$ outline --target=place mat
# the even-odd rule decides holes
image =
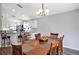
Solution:
[[[24,44],[22,47],[22,51],[25,52],[27,52],[33,49],[35,49],[27,44]]]
[[[50,44],[42,44],[39,46],[45,49],[48,50],[50,49]]]
[[[28,40],[25,42],[30,43],[34,42],[34,40]]]
[[[59,42],[59,39],[52,39],[53,42]]]
[[[30,51],[23,53],[26,55],[46,55],[48,51],[44,49],[39,47],[40,48],[36,48]]]

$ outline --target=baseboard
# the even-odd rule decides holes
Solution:
[[[68,48],[74,50],[79,51],[79,49],[70,47],[69,46],[65,46],[63,47]]]
[[[7,46],[4,47],[10,47],[11,47],[11,45]],[[0,47],[3,47],[3,46],[0,45]]]

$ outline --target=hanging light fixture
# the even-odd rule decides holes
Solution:
[[[41,9],[38,10],[38,12],[36,12],[37,15],[44,16],[48,15],[48,10],[46,9],[45,8],[43,3],[42,2]]]

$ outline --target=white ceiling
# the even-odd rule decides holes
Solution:
[[[37,18],[41,16],[36,15],[36,12],[41,8],[41,4],[39,3],[18,3],[19,4],[24,7],[22,8],[18,7],[17,4],[17,3],[2,3],[2,15],[6,18],[11,19],[9,18],[14,18],[23,20],[27,20]],[[45,9],[48,9],[49,11],[49,15],[58,14],[64,12],[71,11],[77,9],[79,9],[79,4],[77,3],[45,3],[44,5]],[[13,11],[12,12],[12,10],[13,10]],[[15,18],[15,16],[16,16],[16,17]]]

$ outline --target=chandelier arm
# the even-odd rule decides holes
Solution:
[[[44,10],[44,4],[42,2],[42,10]]]

